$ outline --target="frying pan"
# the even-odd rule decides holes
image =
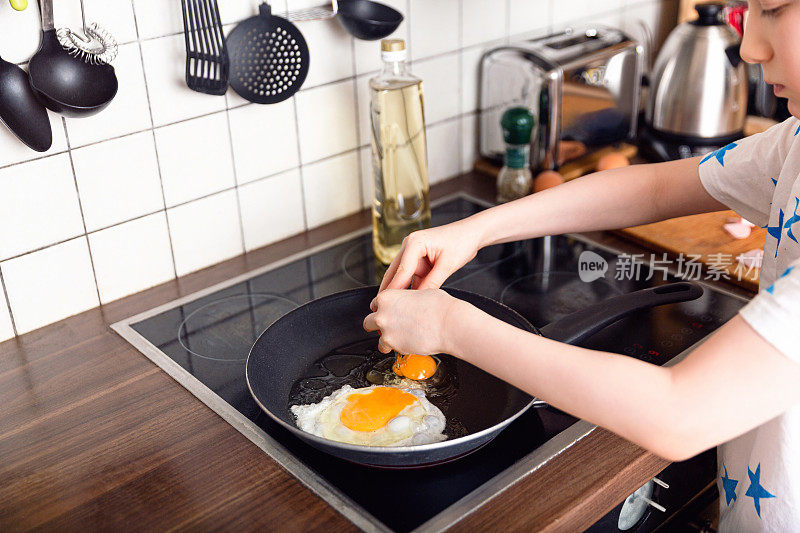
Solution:
[[[310,302],[288,313],[268,327],[258,338],[251,349],[246,362],[246,380],[253,398],[270,418],[315,448],[340,458],[365,465],[389,468],[417,468],[451,461],[473,452],[490,441],[515,419],[532,406],[545,404],[516,388],[466,362],[454,358],[459,388],[444,413],[446,417],[456,416],[466,427],[467,435],[432,444],[403,447],[374,447],[336,442],[304,432],[297,427],[288,404],[294,383],[308,376],[315,363],[338,348],[369,339],[377,344],[378,334],[363,330],[363,320],[369,311],[369,304],[379,291],[377,285],[339,292]],[[448,293],[475,306],[494,317],[527,331],[561,342],[578,343],[604,327],[635,311],[665,304],[692,300],[702,296],[703,287],[691,282],[678,282],[619,295],[580,310],[538,329],[513,310],[487,297],[452,288],[444,288]]]

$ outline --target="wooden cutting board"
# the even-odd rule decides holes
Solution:
[[[697,261],[707,266],[717,264],[720,268],[704,269],[703,278],[710,275],[712,280],[719,273],[719,279],[723,279],[757,293],[760,270],[756,268],[750,269],[741,266],[736,260],[737,255],[755,249],[763,249],[767,230],[757,227],[753,227],[749,237],[745,239],[734,239],[722,228],[729,218],[739,218],[736,213],[730,210],[676,218],[655,223],[617,230],[614,233],[660,253],[666,252],[675,265],[674,260],[682,254],[686,259],[692,254],[700,255]],[[723,262],[729,265],[723,268]],[[662,259],[659,254],[655,259]],[[645,257],[646,263],[651,258]],[[729,277],[724,277],[723,270]]]

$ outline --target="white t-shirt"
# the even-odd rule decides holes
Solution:
[[[800,211],[800,120],[792,117],[766,131],[735,142],[703,158],[699,166],[700,181],[712,196],[755,224],[767,229],[759,293],[740,310],[740,315],[767,341],[787,357],[800,363]],[[720,493],[720,531],[800,531],[800,405],[796,405],[783,414],[748,432],[718,447],[718,485]],[[748,402],[748,390],[742,390],[741,401]]]

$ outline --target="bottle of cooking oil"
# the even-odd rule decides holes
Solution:
[[[411,232],[430,227],[431,217],[430,211],[422,80],[413,76],[407,69],[405,43],[400,39],[386,39],[381,42],[383,69],[378,76],[370,80],[371,94],[371,115],[374,197],[372,210],[373,222],[373,247],[377,259],[385,264],[390,263],[398,252],[403,239]]]

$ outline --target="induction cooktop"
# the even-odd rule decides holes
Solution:
[[[327,455],[305,444],[265,416],[251,396],[245,380],[245,363],[251,345],[266,327],[299,305],[334,292],[379,283],[384,270],[372,253],[371,228],[364,229],[114,324],[112,328],[281,465],[360,528],[373,531],[439,530],[449,525],[587,435],[595,426],[553,409],[530,409],[481,450],[454,462],[424,469],[395,471],[359,466]],[[655,273],[644,263],[636,276],[616,276],[627,257],[576,235],[561,235],[486,247],[445,284],[494,298],[513,308],[538,327],[585,306],[622,293],[679,280],[670,273]],[[701,299],[647,310],[625,318],[590,337],[581,346],[623,354],[660,365],[677,360],[735,314],[746,300],[709,284]],[[437,202],[431,212],[434,226],[464,218],[486,208],[487,204],[460,193]],[[607,261],[606,274],[586,282],[579,274],[579,257],[589,251]],[[402,497],[404,506],[386,505]]]

